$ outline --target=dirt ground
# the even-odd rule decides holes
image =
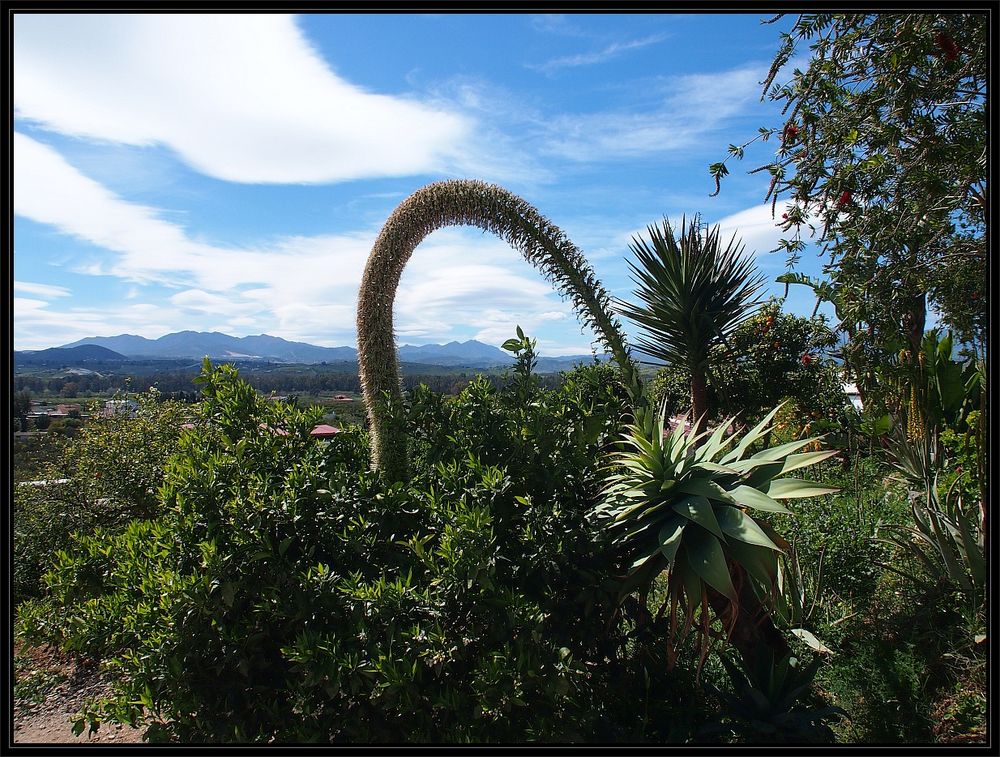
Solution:
[[[89,735],[86,729],[79,737],[72,733],[72,716],[81,709],[86,700],[97,697],[107,691],[107,684],[96,667],[82,665],[48,648],[30,648],[17,647],[14,654],[26,662],[18,677],[19,682],[31,676],[40,681],[37,697],[14,695],[14,743],[77,744],[110,743],[141,743],[144,730],[103,723],[97,733]],[[44,701],[33,701],[43,696]]]

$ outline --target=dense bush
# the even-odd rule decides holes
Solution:
[[[847,400],[842,388],[839,368],[829,355],[837,338],[821,318],[805,318],[781,312],[781,300],[770,300],[754,315],[737,327],[727,343],[716,348],[709,377],[709,404],[714,419],[737,415],[747,423],[753,423],[781,401],[791,398],[794,419],[800,425],[821,419],[835,421]],[[653,402],[666,401],[669,413],[685,412],[690,406],[690,376],[683,367],[668,366],[659,370],[650,388]]]
[[[13,502],[13,590],[15,602],[40,594],[42,588],[41,578],[55,552],[66,547],[73,532],[87,533],[99,525],[112,530],[137,517],[150,518],[156,513],[166,460],[176,447],[185,413],[183,406],[172,402],[160,402],[156,390],[135,397],[135,412],[104,416],[95,414],[72,439],[50,434],[18,452],[19,473],[15,475]],[[48,482],[30,484],[21,479]]]
[[[155,713],[167,723],[160,735],[207,741],[495,741],[586,738],[602,711],[594,702],[600,662],[616,657],[620,637],[608,622],[614,598],[605,587],[608,568],[588,545],[585,506],[595,491],[597,451],[615,425],[618,405],[611,400],[610,368],[582,368],[557,392],[534,391],[526,404],[484,382],[474,382],[451,404],[425,390],[415,391],[409,413],[418,472],[410,484],[385,487],[369,468],[365,434],[354,427],[322,446],[308,436],[316,413],[265,401],[225,366],[203,374],[205,400],[195,429],[184,435],[166,476],[161,517],[78,538],[49,574],[50,605],[31,603],[22,614],[29,632],[110,661],[122,680],[118,696],[90,717],[132,721]]]

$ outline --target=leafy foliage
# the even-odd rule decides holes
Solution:
[[[407,419],[418,463],[412,484],[387,486],[367,466],[367,440],[361,429],[347,429],[323,446],[308,437],[315,414],[262,399],[226,365],[203,372],[204,399],[195,429],[185,434],[167,472],[161,517],[75,539],[47,577],[51,603],[31,603],[23,620],[35,638],[61,639],[64,646],[106,659],[119,672],[118,694],[86,715],[96,725],[103,719],[137,723],[156,714],[166,724],[153,736],[202,741],[478,741],[582,738],[603,711],[593,694],[604,674],[595,662],[617,654],[616,634],[604,632],[615,598],[602,584],[608,578],[606,560],[594,549],[583,502],[595,494],[600,473],[593,462],[617,415],[615,370],[600,365],[578,370],[558,393],[537,392],[526,405],[485,382],[473,382],[453,404],[425,390],[414,392]]]
[[[779,570],[778,557],[789,545],[761,515],[768,513],[789,513],[782,500],[829,494],[837,490],[795,478],[778,476],[820,462],[836,452],[794,453],[814,440],[795,441],[749,454],[750,447],[762,437],[779,408],[775,408],[747,434],[724,436],[731,420],[721,424],[713,431],[684,433],[682,423],[665,435],[663,414],[651,428],[629,427],[622,439],[625,449],[612,456],[613,468],[600,503],[593,509],[592,518],[605,530],[610,548],[618,555],[624,570],[619,599],[638,589],[644,601],[656,576],[668,570],[668,593],[658,614],[670,607],[671,636],[677,633],[679,607],[684,611],[684,635],[693,624],[696,613],[701,612],[701,638],[708,637],[708,590],[725,596],[734,607],[741,602],[731,564],[739,565],[761,601],[770,601],[777,589]]]

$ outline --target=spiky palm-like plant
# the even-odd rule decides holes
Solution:
[[[671,662],[676,642],[696,626],[695,617],[700,611],[700,637],[703,662],[709,633],[709,605],[721,619],[732,642],[751,665],[758,654],[763,632],[772,650],[786,651],[788,647],[765,613],[776,590],[779,567],[778,554],[789,546],[759,514],[791,512],[783,505],[784,500],[834,493],[835,489],[784,475],[837,454],[836,450],[796,453],[819,438],[797,440],[748,455],[749,448],[765,435],[780,405],[746,434],[725,436],[731,418],[712,432],[683,431],[683,423],[665,435],[663,411],[655,423],[629,426],[622,439],[623,450],[612,455],[606,487],[593,515],[604,527],[611,546],[618,551],[624,568],[620,599],[637,590],[645,603],[654,579],[664,571],[668,571],[668,593],[657,614],[661,617],[669,607]],[[678,634],[680,609],[685,619]]]
[[[707,382],[710,352],[715,344],[723,343],[739,324],[751,315],[761,302],[756,296],[763,286],[764,276],[755,273],[753,259],[742,257],[743,246],[734,236],[726,246],[721,245],[719,226],[703,229],[697,216],[689,225],[682,219],[680,234],[676,235],[668,220],[664,219],[662,227],[651,225],[647,228],[650,240],[637,236],[630,247],[637,260],[628,264],[637,287],[634,293],[638,302],[616,301],[617,311],[639,325],[642,332],[637,344],[644,352],[669,364],[687,367],[690,372],[693,420],[700,422],[707,410]]]
[[[393,326],[393,303],[401,274],[414,249],[431,231],[448,226],[472,225],[499,236],[517,250],[551,282],[559,292],[570,299],[583,323],[593,329],[602,345],[611,352],[623,372],[625,383],[636,405],[641,405],[642,391],[638,373],[630,357],[623,331],[611,308],[610,298],[579,249],[568,240],[563,232],[523,199],[500,187],[475,180],[452,180],[433,183],[414,192],[395,209],[381,230],[368,259],[358,296],[357,327],[360,379],[370,423],[373,463],[389,481],[403,480],[406,475],[406,441],[394,423],[392,408],[402,398]]]

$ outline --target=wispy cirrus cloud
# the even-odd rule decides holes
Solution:
[[[659,43],[671,36],[664,33],[622,42],[615,42],[598,50],[555,58],[540,64],[525,64],[526,68],[539,71],[546,74],[551,74],[560,69],[593,65],[603,63],[618,57],[625,53]]]
[[[370,93],[334,73],[300,30],[293,16],[280,14],[217,15],[151,14],[20,14],[14,34],[14,104],[17,117],[62,134],[131,145],[166,145],[195,170],[226,181],[257,183],[315,183],[461,169],[480,152],[474,142],[474,124],[461,113],[407,97]]]
[[[72,293],[68,288],[59,286],[14,280],[14,293],[28,294],[48,299],[66,297]]]
[[[687,149],[699,143],[705,136],[745,110],[748,105],[758,101],[757,83],[766,69],[766,64],[750,63],[721,72],[678,76],[663,80],[656,95],[647,99],[642,109],[621,110],[565,115],[552,119],[543,150],[552,155],[579,162],[594,161],[661,154]]]

